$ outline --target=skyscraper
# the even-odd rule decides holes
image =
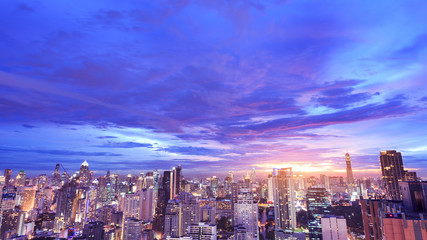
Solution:
[[[79,172],[79,180],[80,186],[84,186],[85,187],[89,185],[91,180],[91,173],[89,169],[89,166],[86,160],[81,164]]]
[[[25,172],[24,170],[20,170],[15,180],[15,186],[17,187],[21,187],[25,186],[25,182],[26,178],[25,176]]]
[[[27,186],[25,187],[24,187],[21,194],[22,200],[22,208],[21,206],[22,211],[29,211],[33,209],[35,200],[36,190],[37,190],[35,186]]]
[[[52,184],[56,186],[57,185],[59,184],[61,180],[61,176],[59,172],[60,168],[60,164],[56,164],[56,166],[53,174],[52,175]]]
[[[394,150],[389,150],[385,151],[381,151],[379,159],[380,161],[382,178],[385,190],[386,190],[386,198],[392,200],[400,200],[401,198],[399,187],[399,182],[404,180],[405,174],[403,164],[401,153]]]
[[[350,156],[349,153],[347,153],[345,154],[346,166],[347,178],[347,182],[349,193],[351,193],[355,190],[353,188],[354,186],[354,180],[353,173],[352,169]]]
[[[276,229],[282,229],[282,230],[295,228],[296,226],[295,196],[293,178],[292,168],[284,168],[280,169],[274,169],[272,175],[273,195],[275,218],[275,223]]]
[[[171,190],[172,198],[178,195],[182,189],[182,169],[181,165],[177,165],[179,166],[173,168],[172,174],[173,174],[171,186]]]
[[[11,176],[12,174],[12,170],[10,169],[5,169],[4,173],[5,181],[5,185],[9,185],[10,183]]]
[[[250,189],[242,188],[238,194],[237,203],[234,205],[235,209],[235,216],[234,214],[235,221],[234,221],[236,225],[245,228],[246,236],[246,240],[259,240],[258,219],[258,203],[254,201],[253,195]]]
[[[321,218],[326,215],[331,214],[331,204],[329,199],[328,194],[325,188],[320,188],[310,187],[307,192],[307,202],[308,218],[309,238],[313,240],[318,240],[322,239],[322,231]]]
[[[165,236],[176,237],[180,237],[183,235],[182,222],[182,208],[181,208],[178,200],[169,200],[168,204],[167,205],[165,216],[164,230],[164,234]]]

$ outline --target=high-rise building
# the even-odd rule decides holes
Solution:
[[[387,151],[381,151],[379,159],[380,161],[382,178],[385,190],[386,190],[386,195],[387,199],[394,200],[400,200],[401,198],[399,187],[399,182],[404,180],[405,174],[403,164],[401,153],[394,150],[389,150]]]
[[[267,200],[269,203],[273,203],[274,201],[274,191],[273,182],[273,178],[272,174],[270,174],[268,175],[267,184]]]
[[[21,187],[25,186],[25,182],[26,178],[25,176],[25,172],[24,170],[20,170],[15,180],[15,186],[17,187]]]
[[[56,164],[56,166],[53,174],[52,175],[52,185],[57,186],[61,181],[61,176],[59,172],[60,168],[60,164]]]
[[[382,236],[380,223],[379,218],[380,204],[381,204],[380,200],[362,199],[361,202],[362,217],[363,221],[365,237],[366,240],[380,240]]]
[[[322,236],[323,240],[346,240],[348,239],[347,228],[346,220],[344,217],[340,216],[326,215],[321,218],[322,234]]]
[[[140,196],[140,203],[141,205],[139,209],[140,211],[139,216],[142,221],[146,222],[150,222],[154,219],[153,218],[155,207],[155,201],[154,190],[153,186],[150,186],[149,188],[143,189],[139,192]]]
[[[306,196],[307,201],[308,221],[309,234],[309,238],[313,240],[322,240],[322,231],[321,218],[326,215],[331,214],[331,204],[329,199],[327,190],[325,188],[321,188],[309,187],[307,193],[307,198]]]
[[[283,230],[296,228],[296,220],[295,197],[292,168],[283,168],[281,169],[274,169],[272,176],[273,195],[275,218],[275,223],[276,229],[281,229]]]
[[[6,239],[10,238],[12,234],[17,232],[18,228],[18,224],[21,222],[19,220],[22,215],[19,211],[14,210],[16,209],[13,209],[9,210],[3,211],[2,218],[2,223],[0,227],[0,239]]]
[[[14,210],[15,209],[16,197],[17,188],[12,185],[7,185],[9,186],[4,186],[2,190],[2,194],[0,210],[0,218],[4,211],[10,210]]]
[[[57,205],[55,217],[56,221],[56,230],[59,230],[63,228],[72,222],[72,212],[74,203],[74,199],[75,199],[77,195],[76,191],[77,189],[76,183],[75,181],[71,181],[67,183],[66,183],[57,191],[56,202]]]
[[[89,169],[89,166],[86,160],[83,160],[85,161],[81,164],[79,172],[79,182],[80,186],[81,186],[85,187],[90,185],[91,181],[91,173]]]
[[[217,196],[217,193],[219,185],[219,181],[218,177],[214,176],[213,176],[210,181],[210,187],[215,197]]]
[[[196,224],[192,224],[188,226],[188,235],[192,237],[190,238],[193,240],[201,240],[199,239],[208,240],[216,240],[217,238],[217,229],[216,225],[212,224],[208,224],[203,222]]]
[[[173,199],[168,202],[165,215],[164,234],[166,236],[177,237],[181,237],[183,234],[182,229],[182,210],[179,204],[179,201]]]
[[[172,198],[178,195],[182,189],[182,169],[181,165],[177,165],[179,166],[173,168],[172,173],[173,174],[171,186],[171,192]]]
[[[33,209],[34,205],[36,192],[37,188],[34,186],[27,186],[23,188],[21,195],[22,207],[21,206],[22,211],[29,211]]]
[[[123,200],[122,207],[123,214],[124,219],[128,218],[132,218],[139,219],[140,207],[140,195],[136,193],[128,193],[123,195],[122,196],[122,202]]]
[[[228,172],[228,177],[232,178],[231,179],[232,184],[234,181],[234,173],[231,171]]]
[[[352,193],[354,190],[354,180],[353,173],[352,169],[350,156],[349,153],[346,153],[345,156],[346,164],[347,180],[347,184],[349,192],[350,193]]]
[[[237,202],[234,206],[234,210],[235,212],[234,217],[234,221],[235,225],[240,226],[244,228],[246,233],[246,240],[259,240],[258,217],[258,203],[254,200],[253,195],[250,189],[241,188],[238,195]]]
[[[183,234],[187,234],[188,232],[188,226],[192,224],[196,224],[200,222],[201,212],[199,199],[195,197],[191,194],[190,193],[182,192],[180,195],[182,214],[182,222]]]
[[[5,181],[5,185],[9,185],[10,183],[11,176],[12,174],[12,170],[10,169],[5,169],[4,173]]]

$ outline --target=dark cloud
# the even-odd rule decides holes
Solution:
[[[138,148],[142,147],[147,148],[152,148],[152,144],[148,143],[127,142],[108,142],[101,145],[96,146],[98,147],[107,148]]]
[[[23,127],[28,128],[36,128],[36,126],[28,124],[22,124]]]
[[[115,136],[99,136],[97,138],[101,139],[105,139],[118,138]]]

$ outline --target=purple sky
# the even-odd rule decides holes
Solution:
[[[0,168],[25,169],[31,173],[52,172],[57,162],[74,172],[86,158],[95,174],[104,174],[107,169],[120,173],[138,173],[156,168],[167,169],[180,163],[186,175],[225,173],[229,170],[244,171],[255,168],[262,174],[274,167],[294,166],[295,171],[326,172],[332,175],[344,174],[345,167],[344,154],[349,151],[356,176],[379,173],[379,150],[396,149],[402,152],[405,167],[417,171],[420,176],[427,176],[427,67],[427,3],[407,1],[210,1],[0,1]]]

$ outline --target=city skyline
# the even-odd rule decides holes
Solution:
[[[401,152],[405,170],[417,171],[418,177],[427,177],[427,94],[423,89],[426,77],[427,26],[424,15],[427,5],[384,1],[369,3],[332,1],[328,4],[311,1],[272,1],[267,3],[247,1],[219,2],[166,1],[135,4],[128,2],[63,3],[59,2],[16,1],[0,3],[0,49],[0,170],[12,169],[12,178],[23,168],[29,176],[53,172],[58,162],[73,174],[85,159],[98,177],[108,170],[122,174],[171,169],[179,164],[183,166],[185,176],[200,175],[211,176],[234,171],[236,176],[255,168],[258,176],[265,177],[272,169],[292,167],[293,172],[317,175],[324,173],[346,177],[345,153],[350,153],[353,178],[382,175],[379,160],[380,151],[394,150]]]

